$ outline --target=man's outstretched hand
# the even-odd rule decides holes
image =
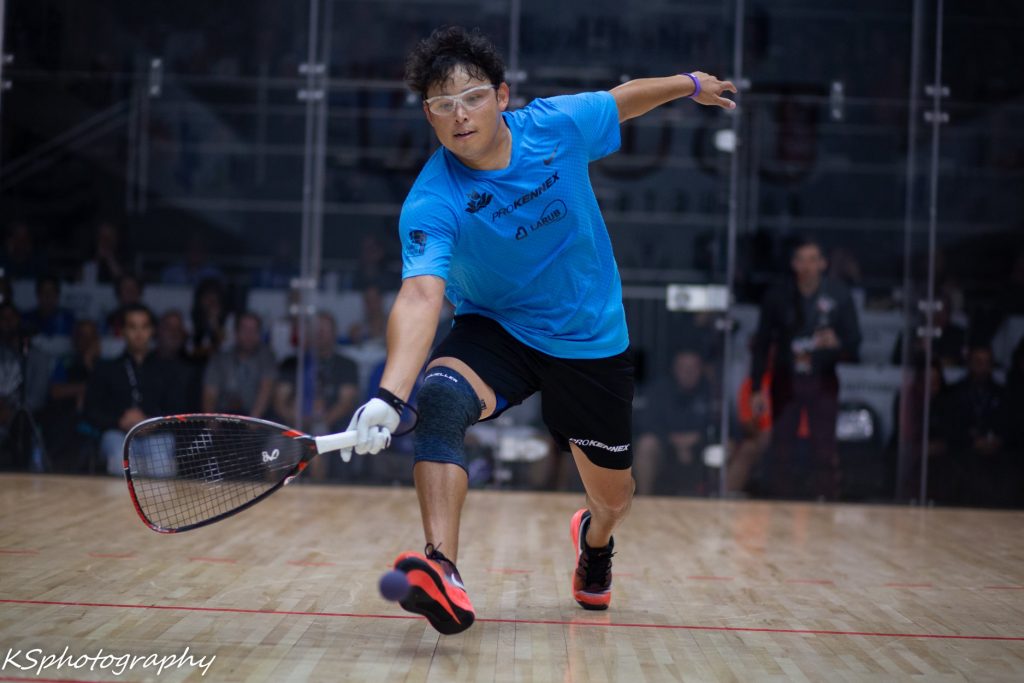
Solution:
[[[694,99],[697,103],[708,106],[718,106],[730,110],[735,108],[736,102],[721,96],[726,92],[737,93],[737,87],[730,81],[721,81],[716,77],[700,71],[692,73],[699,81],[701,86],[700,93]]]

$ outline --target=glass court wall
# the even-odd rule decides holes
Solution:
[[[549,95],[610,88],[627,79],[699,69],[736,80],[743,90],[735,114],[679,101],[623,126],[621,151],[592,166],[591,175],[616,250],[638,372],[634,443],[639,489],[646,494],[1021,506],[1021,337],[1024,333],[1024,209],[1019,190],[1024,172],[1024,80],[1013,41],[1024,26],[1023,10],[1003,4],[930,0],[851,2],[656,1],[628,7],[613,2],[540,2],[265,0],[253,3],[119,3],[101,8],[63,0],[6,0],[4,8],[0,180],[5,274],[20,312],[36,307],[35,279],[48,272],[61,279],[61,302],[80,319],[95,319],[103,355],[118,354],[116,275],[136,273],[168,350],[183,336],[190,374],[181,399],[198,410],[210,385],[216,409],[259,410],[263,416],[314,431],[342,428],[379,379],[385,315],[401,279],[396,219],[406,193],[437,142],[401,80],[404,55],[413,42],[444,22],[481,27],[505,54],[515,107]],[[751,415],[749,376],[761,304],[774,290],[794,314],[792,245],[811,238],[828,264],[829,299],[850,300],[860,341],[841,355],[834,386],[819,385],[771,421]],[[552,452],[535,404],[470,431],[474,486],[578,489],[567,459]],[[257,405],[204,371],[208,356],[236,345],[237,323],[243,310],[255,311],[272,358],[269,393]],[[26,408],[40,425],[47,457],[36,468],[95,471],[95,434],[80,414],[49,407],[44,397]],[[409,482],[409,444],[399,438],[389,455],[344,466],[328,460],[309,478],[370,483]],[[44,377],[75,347],[69,335],[35,335]],[[49,439],[67,419],[80,439]],[[832,400],[835,417],[815,409]]]

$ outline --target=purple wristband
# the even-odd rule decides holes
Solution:
[[[687,76],[693,81],[695,89],[693,93],[687,97],[694,98],[700,94],[701,90],[699,79],[691,73],[685,72],[679,75]]]

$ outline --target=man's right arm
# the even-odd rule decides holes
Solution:
[[[438,324],[445,291],[445,280],[437,276],[424,275],[405,279],[392,307],[387,326],[387,358],[380,386],[403,400],[407,400],[429,353]]]

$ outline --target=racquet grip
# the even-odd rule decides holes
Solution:
[[[318,453],[322,454],[324,453],[353,447],[357,441],[357,430],[351,430],[343,432],[315,437],[314,438]]]

